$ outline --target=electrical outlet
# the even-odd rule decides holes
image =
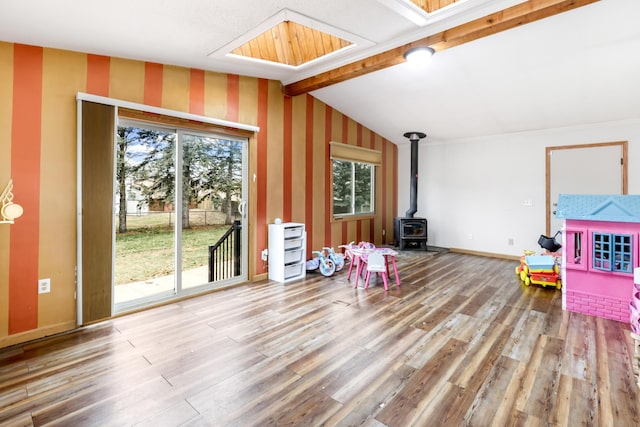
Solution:
[[[522,202],[522,206],[528,207],[532,207],[533,205],[532,201],[531,199],[527,199]]]
[[[508,238],[508,244],[509,246],[513,246],[514,244],[514,238]]]
[[[468,239],[471,240],[473,239],[473,234],[471,233],[468,234]]]
[[[38,282],[38,292],[39,294],[48,293],[50,292],[50,286],[51,286],[50,282],[50,278],[46,278],[44,279],[39,279]]]

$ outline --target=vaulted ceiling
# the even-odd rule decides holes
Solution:
[[[0,3],[0,40],[30,44],[280,80],[286,94],[310,93],[394,142],[406,143],[403,133],[408,130],[425,131],[429,139],[443,141],[459,138],[640,118],[640,27],[635,23],[640,13],[639,0],[233,0],[112,0],[108,2],[89,2],[81,0],[27,0]],[[415,68],[405,62],[402,55],[410,46],[429,45],[437,51],[427,68]]]

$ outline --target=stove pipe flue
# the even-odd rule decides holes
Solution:
[[[407,218],[412,218],[417,211],[417,191],[418,169],[418,146],[419,140],[426,137],[426,134],[422,132],[406,132],[403,137],[409,138],[411,145],[411,167],[410,171],[411,175],[410,186],[410,207],[405,214]]]

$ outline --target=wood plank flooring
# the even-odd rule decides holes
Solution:
[[[283,285],[267,281],[249,284],[118,318],[66,334],[0,350],[0,425],[25,426],[371,426],[640,426],[640,397],[631,366],[633,344],[627,324],[561,311],[561,291],[521,285],[514,272],[517,262],[459,254],[404,251],[397,257],[403,286],[384,291],[380,278],[370,290],[354,289],[346,280],[346,269],[329,278],[311,273],[306,280]]]

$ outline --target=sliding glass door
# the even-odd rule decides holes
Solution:
[[[118,127],[116,144],[115,221],[114,298],[116,305],[138,300],[172,296],[176,292],[174,272],[176,235],[174,198],[175,194],[176,146],[177,136],[174,130],[164,128],[121,123]]]
[[[119,312],[159,301],[237,282],[246,279],[246,229],[242,212],[245,202],[247,140],[208,133],[202,133],[151,125],[141,122],[121,120],[118,125],[115,155],[114,240],[114,312]],[[237,266],[230,274],[220,276],[213,273],[224,268],[224,262]],[[222,244],[220,239],[231,234],[236,240]]]
[[[197,287],[204,283],[220,284],[244,276],[246,269],[242,262],[246,257],[237,258],[237,250],[245,246],[237,238],[241,236],[244,201],[243,188],[243,158],[245,153],[243,141],[207,134],[185,133],[180,132],[182,144],[182,244],[181,253],[182,289],[188,289]]]

